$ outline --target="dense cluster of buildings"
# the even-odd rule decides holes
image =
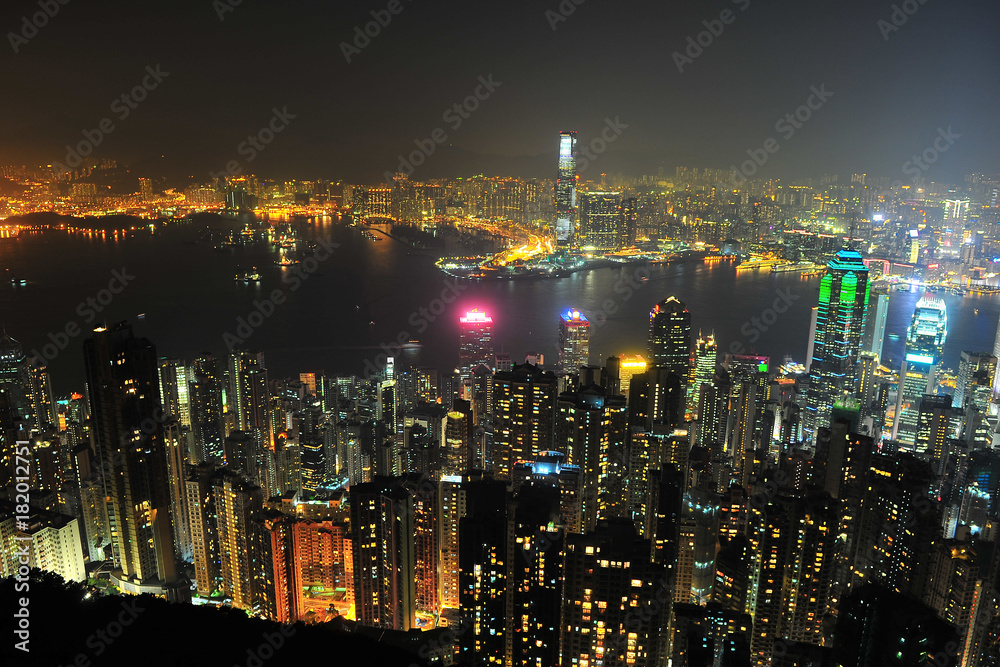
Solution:
[[[270,377],[263,353],[241,350],[184,361],[163,356],[125,322],[95,329],[85,343],[86,392],[54,401],[46,369],[8,335],[0,343],[0,455],[4,487],[14,489],[16,441],[30,442],[30,521],[15,526],[13,503],[0,504],[0,574],[12,573],[16,541],[30,540],[31,565],[127,593],[150,592],[180,603],[225,604],[282,623],[342,620],[382,631],[381,640],[403,643],[424,635],[422,659],[440,664],[569,665],[870,665],[903,664],[1000,665],[1000,552],[998,542],[1000,459],[993,447],[997,425],[996,352],[964,352],[954,381],[939,369],[948,323],[943,301],[929,294],[918,302],[907,336],[905,364],[897,376],[880,364],[888,296],[874,290],[862,255],[844,247],[827,264],[815,307],[806,370],[753,354],[722,354],[713,336],[694,333],[685,303],[672,295],[650,309],[647,354],[590,359],[588,317],[572,307],[558,317],[559,359],[550,367],[535,353],[521,363],[495,351],[492,316],[478,309],[463,314],[456,369],[385,367],[371,378],[303,373],[296,379]]]
[[[804,367],[753,354],[723,353],[713,334],[692,331],[691,314],[681,298],[669,296],[650,308],[646,353],[591,359],[588,314],[570,306],[558,318],[558,360],[530,352],[523,361],[495,351],[492,315],[476,308],[462,315],[455,368],[398,368],[393,360],[365,377],[303,372],[296,378],[272,377],[261,352],[244,350],[183,360],[163,356],[125,322],[95,329],[84,344],[85,391],[55,400],[45,366],[6,333],[0,340],[0,483],[11,500],[28,495],[31,509],[0,501],[0,577],[14,573],[24,543],[32,566],[126,593],[152,593],[180,603],[223,604],[281,623],[339,621],[378,631],[378,640],[419,648],[417,659],[433,664],[753,666],[1000,665],[1000,376],[1000,335],[991,351],[963,351],[957,373],[942,366],[949,324],[944,301],[930,290],[916,303],[898,372],[882,359],[892,280],[985,289],[996,284],[992,256],[1000,255],[999,180],[972,176],[963,187],[901,185],[856,175],[847,183],[740,182],[725,171],[679,169],[671,184],[663,176],[579,182],[575,132],[563,132],[555,181],[479,177],[419,183],[402,176],[376,187],[325,181],[274,184],[243,176],[191,189],[172,202],[253,210],[268,202],[350,210],[355,217],[428,225],[450,217],[487,219],[529,232],[546,231],[560,251],[610,253],[646,243],[697,241],[792,262],[823,262]],[[58,196],[92,198],[90,169],[58,184]],[[35,183],[45,175],[7,171],[8,180]]]

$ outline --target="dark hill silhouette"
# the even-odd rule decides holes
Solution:
[[[13,578],[0,581],[2,606],[0,664],[6,667],[68,665],[159,667],[199,666],[226,667],[273,667],[312,664],[371,665],[408,667],[422,662],[413,654],[377,643],[371,639],[337,630],[334,626],[296,624],[283,630],[280,624],[250,618],[238,610],[174,604],[149,596],[114,596],[85,598],[88,589],[78,584],[68,584],[52,573],[32,571],[28,595],[30,615],[30,654],[14,648],[16,642],[14,613],[18,608],[18,599],[27,594],[15,591]]]

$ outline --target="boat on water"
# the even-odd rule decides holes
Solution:
[[[237,282],[241,282],[245,284],[258,283],[260,282],[261,276],[255,267],[252,271],[246,271],[236,274],[235,279]]]
[[[812,262],[804,260],[796,263],[776,264],[771,269],[772,273],[797,272],[811,272],[824,268]]]

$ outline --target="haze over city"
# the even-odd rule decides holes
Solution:
[[[0,656],[10,665],[190,665],[263,667],[333,661],[415,666],[866,667],[1000,667],[1000,91],[996,84],[1000,6],[983,0],[814,3],[729,0],[672,3],[551,0],[524,4],[207,0],[152,3],[17,0],[0,7],[0,65],[7,92],[0,119]]]

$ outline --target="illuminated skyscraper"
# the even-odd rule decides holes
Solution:
[[[672,295],[655,306],[650,313],[649,350],[649,402],[648,419],[651,424],[659,423],[674,426],[683,421],[686,404],[686,390],[690,378],[691,358],[691,315],[685,304]]]
[[[837,518],[836,504],[825,492],[802,496],[780,495],[759,508],[752,508],[750,520],[750,541],[758,555],[757,575],[751,593],[754,617],[751,660],[753,665],[769,665],[782,639],[819,644],[823,636],[823,626],[828,610],[830,587],[833,576]]]
[[[473,309],[460,318],[460,370],[463,378],[470,378],[474,369],[481,364],[492,367],[494,360],[494,352],[492,340],[492,329],[493,319],[484,311]]]
[[[11,398],[14,411],[22,419],[28,419],[30,413],[28,394],[28,361],[19,342],[4,333],[0,338],[0,391],[6,392]]]
[[[556,217],[555,233],[557,245],[562,246],[569,246],[573,244],[574,236],[575,218],[577,210],[576,189],[576,131],[565,131],[560,133],[558,165],[558,174],[555,186],[555,195]]]
[[[492,403],[494,430],[491,469],[498,478],[509,479],[514,466],[518,461],[534,459],[540,452],[553,450],[557,407],[558,381],[552,372],[544,372],[536,366],[525,364],[516,366],[510,371],[496,373],[494,377]]]
[[[507,624],[507,612],[509,565],[508,532],[509,492],[505,482],[493,480],[477,480],[463,484],[466,494],[466,514],[459,520],[459,590],[462,625],[466,629],[460,639],[462,664],[475,665],[504,665],[507,653],[508,637],[516,628]]]
[[[908,445],[913,445],[916,439],[918,418],[921,400],[924,395],[935,393],[937,368],[942,359],[944,346],[947,335],[947,315],[944,301],[927,293],[919,300],[915,308],[907,334],[904,360],[901,368],[892,438]]]
[[[292,530],[295,519],[279,511],[265,508],[257,517],[251,529],[251,540],[252,556],[256,564],[256,584],[258,612],[266,619],[289,625],[299,619],[296,606],[298,597],[294,590],[294,563]]]
[[[571,534],[567,537],[560,649],[563,665],[622,664],[651,667],[664,663],[667,639],[665,631],[669,614],[667,605],[656,603],[661,599],[669,599],[670,592],[665,589],[666,567],[649,562],[650,542],[638,538],[631,520],[602,521],[588,534]]]
[[[214,503],[220,579],[220,590],[232,600],[232,606],[239,609],[250,610],[254,605],[253,587],[255,576],[255,565],[251,558],[250,527],[262,507],[264,496],[261,489],[238,474],[223,468],[215,472],[212,482],[212,492]]]
[[[230,423],[239,430],[252,432],[258,440],[269,448],[273,446],[270,413],[270,395],[268,387],[268,380],[263,354],[259,352],[235,351],[229,356],[227,401]]]
[[[927,394],[921,397],[915,440],[915,446],[916,450],[934,462],[935,469],[940,475],[942,471],[941,467],[948,452],[948,439],[951,432],[950,426],[952,411],[952,397],[948,395],[933,395]]]
[[[804,419],[804,439],[813,441],[817,429],[829,425],[832,405],[847,396],[852,397],[856,394],[856,368],[860,351],[870,288],[867,269],[859,253],[845,248],[829,263],[827,273],[821,281],[815,331],[809,347],[812,351],[809,386]]]
[[[470,451],[472,432],[471,423],[472,415],[456,411],[451,411],[446,416],[444,422],[440,467],[444,475],[460,475],[470,468]]]
[[[931,464],[917,459],[911,454],[905,452],[890,456],[872,456],[867,484],[861,486],[863,495],[857,525],[857,537],[853,546],[853,569],[860,581],[879,584],[893,591],[921,597],[930,584],[930,559],[926,556],[931,553],[933,544],[941,535],[941,507],[927,494],[935,478]]]
[[[622,196],[620,192],[586,192],[581,195],[580,217],[581,237],[580,245],[588,249],[592,248],[599,251],[615,251],[623,248],[627,235],[625,229],[625,219],[622,208]]]
[[[589,365],[589,349],[590,323],[586,317],[577,310],[572,309],[560,315],[559,340],[559,362],[558,369],[561,374],[571,374],[578,373],[581,366]]]
[[[170,510],[176,554],[179,559],[191,561],[193,557],[190,524],[185,483],[187,478],[188,458],[187,438],[182,434],[178,421],[174,418],[170,418],[163,424],[167,479],[170,497]]]
[[[440,569],[441,603],[443,608],[456,610],[460,608],[460,571],[459,536],[460,522],[466,511],[466,493],[462,476],[443,475],[438,484],[437,524],[438,532],[438,543],[440,551],[439,565]]]
[[[215,460],[221,463],[224,459],[223,441],[226,433],[223,409],[223,375],[221,365],[217,359],[207,353],[196,358],[193,363],[193,376],[190,381],[191,416],[192,428],[194,434],[197,457],[199,461]]]
[[[694,363],[691,368],[692,377],[688,397],[688,408],[691,413],[697,408],[702,385],[712,385],[718,360],[718,349],[713,333],[703,337],[700,333],[695,345],[694,356]]]
[[[537,486],[529,483],[521,487],[516,496],[513,511],[508,528],[507,560],[510,564],[510,578],[508,582],[508,658],[504,664],[522,667],[530,665],[556,665],[559,660],[560,616],[563,594],[563,567],[565,530],[561,516],[559,491],[549,486]]]
[[[962,351],[953,403],[954,407],[964,410],[962,439],[970,443],[976,443],[982,447],[990,446],[992,439],[987,419],[991,397],[991,387],[993,378],[996,372],[997,358],[984,352],[974,352]]]
[[[162,427],[156,416],[161,414],[156,350],[150,340],[135,338],[129,323],[121,322],[109,328],[97,328],[84,343],[85,364],[97,458],[103,469],[115,569],[113,581],[130,592],[158,590],[169,597],[182,593],[172,585],[177,582]]]
[[[77,518],[65,514],[33,508],[15,511],[14,503],[0,500],[0,577],[15,577],[22,565],[57,574],[68,582],[86,582],[86,566],[82,547],[80,523]]]
[[[609,396],[605,389],[597,385],[588,385],[576,391],[561,394],[558,401],[557,442],[566,449],[568,463],[580,467],[582,486],[582,531],[593,530],[599,519],[628,515],[624,505],[627,470],[626,440],[627,426],[626,402],[624,396]]]
[[[649,350],[649,367],[654,368],[664,368],[679,376],[685,385],[689,380],[691,345],[691,315],[685,304],[672,295],[655,306],[650,313]]]
[[[361,625],[407,631],[415,627],[414,499],[397,478],[375,477],[372,482],[352,485],[350,489],[351,524],[354,533],[353,554],[356,616]]]
[[[866,314],[862,345],[862,349],[870,352],[881,360],[885,336],[890,297],[888,293],[882,292],[872,292],[870,298]]]
[[[634,375],[645,373],[648,366],[647,361],[640,355],[620,355],[619,371],[620,387],[621,394],[628,398],[630,394],[630,390],[631,380]]]
[[[189,382],[190,378],[188,368],[177,359],[161,358],[159,365],[161,397],[165,414],[177,418],[180,424],[187,428],[191,428],[191,422],[189,392]]]

